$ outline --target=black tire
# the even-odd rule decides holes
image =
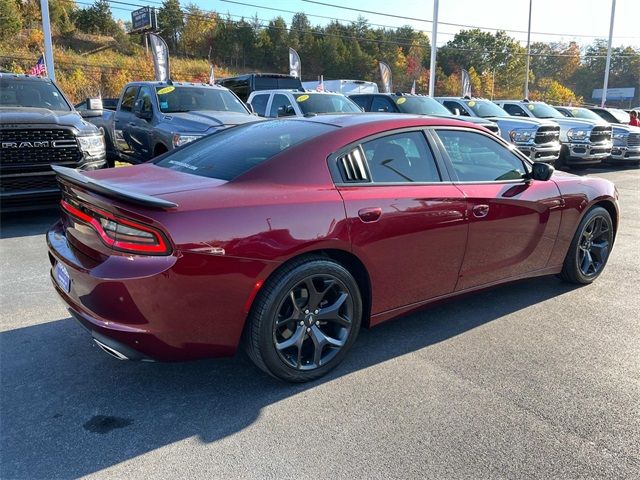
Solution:
[[[585,214],[576,231],[566,256],[560,277],[565,281],[577,284],[590,284],[601,274],[608,260],[614,238],[614,233],[612,220],[608,211],[601,207],[594,207]]]
[[[568,154],[568,150],[566,146],[562,145],[560,153],[558,159],[555,160],[554,164],[554,168],[558,170],[561,170],[566,171],[568,167],[566,159]]]
[[[362,299],[357,283],[349,271],[340,264],[319,256],[308,256],[290,263],[274,274],[262,288],[252,306],[245,331],[244,345],[249,357],[260,369],[277,378],[290,382],[307,382],[325,375],[342,361],[358,335],[362,317]],[[330,314],[336,317],[330,320]]]

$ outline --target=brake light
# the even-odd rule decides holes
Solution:
[[[110,213],[92,206],[84,205],[77,207],[63,199],[60,204],[65,211],[85,223],[89,224],[97,233],[105,244],[117,250],[129,253],[159,255],[167,255],[171,253],[171,249],[163,234],[155,229],[132,220],[117,217]]]

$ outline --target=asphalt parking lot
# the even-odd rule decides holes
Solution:
[[[102,353],[69,315],[51,287],[43,233],[57,215],[56,210],[2,217],[0,240],[0,405],[1,479],[66,478],[90,475],[102,478],[538,478],[640,478],[640,168],[588,170],[586,174],[606,177],[616,183],[621,193],[622,222],[607,270],[595,284],[578,289],[551,277],[525,281],[447,303],[362,332],[347,360],[326,378],[308,385],[287,385],[262,374],[243,357],[179,364],[120,362]]]

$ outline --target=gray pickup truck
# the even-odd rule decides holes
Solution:
[[[540,161],[555,164],[560,154],[561,146],[559,141],[560,133],[560,128],[558,124],[549,120],[522,118],[515,118],[489,100],[476,98],[458,97],[436,97],[436,100],[443,104],[449,111],[467,118],[484,118],[496,122],[500,129],[502,138],[508,142],[512,143],[523,153],[533,161]]]
[[[61,197],[52,165],[57,165],[85,170],[102,168],[106,166],[103,134],[93,125],[85,121],[63,94],[56,84],[49,79],[38,76],[8,73],[0,73],[0,208],[4,211],[35,209],[54,203]]]
[[[229,127],[249,122],[262,120],[251,112],[248,107],[226,88],[216,85],[170,82],[145,81],[128,83],[124,88],[115,111],[104,110],[101,116],[88,119],[105,132],[109,161],[120,160],[132,163],[141,163],[201,137]]]
[[[618,123],[618,119],[614,117],[615,122],[609,122],[612,127],[612,132],[613,144],[610,157],[606,161],[610,163],[631,164],[636,165],[640,164],[640,127],[631,126],[627,124]],[[572,107],[554,106],[554,108],[567,117],[588,119],[600,122],[601,116],[591,109],[580,107]]]
[[[499,100],[495,102],[510,114],[518,117],[554,120],[560,127],[560,140],[562,144],[562,149],[560,157],[556,163],[559,168],[567,167],[572,168],[583,168],[600,163],[611,155],[612,145],[612,127],[603,120],[599,121],[566,117],[549,105],[543,102],[524,100]]]

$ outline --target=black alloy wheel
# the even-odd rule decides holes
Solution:
[[[323,274],[308,276],[291,288],[279,306],[276,320],[273,326],[273,337],[274,345],[281,359],[293,368],[300,370],[312,370],[327,364],[344,346],[351,330],[354,307],[353,301],[346,286],[334,275]]]
[[[614,239],[614,233],[612,220],[608,211],[601,207],[595,207],[586,213],[576,232],[564,264],[561,276],[564,280],[574,283],[585,284],[591,283],[602,273],[610,254]]]
[[[249,356],[258,367],[273,376],[289,382],[305,382],[321,377],[340,363],[356,339],[360,327],[362,314],[362,301],[358,283],[345,267],[327,258],[313,255],[294,260],[273,274],[261,289],[251,309],[244,335],[245,348]]]

